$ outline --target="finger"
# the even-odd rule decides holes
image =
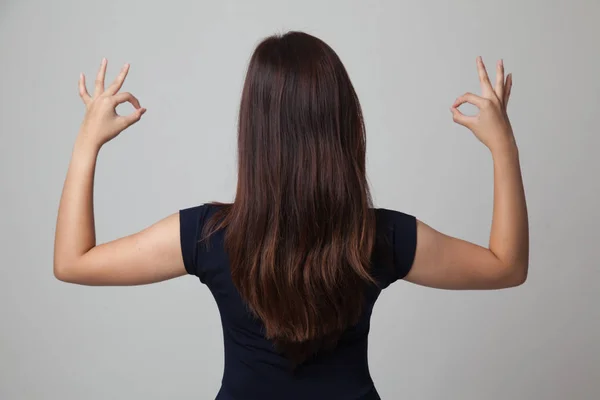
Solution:
[[[94,97],[98,96],[104,92],[104,84],[105,76],[106,72],[107,62],[106,58],[103,58],[101,64],[101,65],[97,74],[95,82],[95,86]]]
[[[504,100],[504,69],[503,60],[499,60],[497,64],[496,77],[495,87],[494,90],[498,99],[503,100]]]
[[[85,105],[88,105],[91,100],[90,96],[87,90],[85,82],[85,77],[83,73],[80,74],[79,85],[79,93]]]
[[[465,93],[464,95],[460,96],[457,98],[452,106],[452,108],[457,108],[461,106],[463,104],[468,103],[473,105],[479,108],[483,107],[484,103],[485,103],[486,99],[483,98],[472,93]]]
[[[130,93],[128,92],[123,92],[117,94],[113,96],[114,101],[115,99],[116,104],[123,104],[121,103],[129,102],[134,108],[138,109],[142,108],[141,107],[138,99]]]
[[[489,77],[481,56],[477,57],[477,66],[479,78],[483,96],[487,97],[491,95],[493,91],[493,89],[490,82]]]
[[[507,78],[506,79],[505,90],[504,94],[503,103],[505,110],[506,110],[509,100],[511,92],[513,82],[512,78],[512,74],[508,74]]]
[[[124,129],[134,124],[140,120],[142,116],[146,111],[146,109],[144,108],[141,108],[137,109],[132,113],[126,116],[123,116],[119,117],[120,122],[124,125]]]
[[[109,87],[106,92],[112,95],[116,94],[121,88],[127,76],[129,69],[130,65],[129,64],[125,64],[122,68],[119,74],[115,80]]]
[[[456,107],[451,107],[451,111],[453,115],[453,120],[454,122],[459,124],[468,128],[471,127],[474,122],[475,122],[476,118],[471,116],[467,116],[461,113]]]

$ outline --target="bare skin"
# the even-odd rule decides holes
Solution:
[[[417,228],[417,250],[413,267],[405,279],[416,284],[445,289],[496,289],[516,286],[525,282],[528,270],[529,244],[527,210],[517,148],[507,113],[507,107],[512,85],[512,74],[505,79],[503,61],[498,62],[495,85],[493,87],[480,56],[477,60],[477,66],[482,92],[481,97],[468,92],[457,98],[451,109],[454,121],[470,129],[479,140],[491,151],[494,168],[494,203],[492,224],[488,248],[442,234],[419,220]],[[479,114],[471,117],[463,115],[457,108],[464,103],[471,103],[479,109]]]
[[[129,70],[129,65],[125,65],[113,83],[105,88],[106,59],[102,61],[96,80],[92,96],[87,92],[84,75],[80,76],[79,91],[87,111],[75,143],[60,202],[56,228],[54,254],[54,275],[62,281],[85,285],[137,285],[158,282],[186,275],[180,248],[178,213],[174,213],[139,232],[104,244],[96,245],[93,207],[93,186],[97,156],[102,146],[128,127],[140,120],[145,111],[132,94],[120,91]],[[496,289],[521,285],[527,277],[529,244],[527,212],[519,162],[518,151],[506,110],[512,84],[511,74],[505,80],[502,62],[498,63],[495,83],[492,87],[482,60],[478,57],[477,66],[482,89],[481,96],[467,93],[457,99],[451,108],[454,121],[470,129],[491,152],[494,164],[494,205],[489,247],[484,247],[440,233],[421,221],[417,221],[417,249],[414,264],[405,280],[424,286],[448,289]],[[119,116],[116,112],[116,105],[129,101],[136,109],[130,116]],[[479,107],[479,114],[471,117],[463,115],[457,108],[466,102]]]
[[[179,239],[179,219],[176,213],[135,234],[96,246],[93,206],[93,183],[97,157],[102,145],[117,136],[120,132],[140,120],[145,111],[134,96],[128,93],[119,93],[130,67],[125,65],[116,79],[108,88],[104,87],[106,60],[103,61],[96,79],[93,95],[87,93],[84,75],[80,76],[79,91],[87,110],[76,141],[64,186],[59,208],[55,237],[54,258],[54,274],[58,279],[68,282],[86,285],[135,285],[153,283],[177,277],[185,274]],[[115,109],[118,104],[128,101],[137,109],[130,116],[117,116]]]

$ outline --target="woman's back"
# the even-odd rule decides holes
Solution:
[[[496,289],[520,285],[527,277],[529,246],[527,213],[517,148],[506,111],[512,80],[504,77],[503,63],[498,62],[496,82],[493,87],[480,57],[476,60],[483,96],[468,93],[458,98],[451,108],[454,121],[469,128],[491,151],[494,163],[494,211],[488,248],[443,234],[413,217],[396,211],[373,208],[366,172],[366,134],[359,101],[346,70],[335,52],[321,40],[297,31],[263,40],[252,56],[244,86],[240,108],[238,136],[238,181],[234,203],[205,205],[181,210],[137,233],[96,246],[92,200],[93,177],[98,153],[103,144],[140,119],[145,111],[131,94],[119,92],[129,69],[125,66],[116,80],[105,89],[106,59],[101,65],[92,97],[80,77],[80,93],[87,109],[63,189],[56,228],[54,272],[58,280],[89,285],[138,285],[158,282],[188,274],[197,275],[212,291],[221,314],[225,347],[225,368],[220,399],[359,399],[378,398],[368,371],[367,338],[373,306],[381,290],[400,278],[424,286],[448,289]],[[116,115],[116,105],[129,100],[137,110],[129,116]],[[480,109],[478,116],[464,116],[457,108],[467,101]]]
[[[204,225],[221,206],[210,204],[180,210],[180,236],[183,259],[187,272],[198,277],[211,291],[219,308],[223,330],[225,354],[225,366],[222,387],[217,399],[326,399],[379,399],[368,370],[367,349],[371,312],[381,290],[396,280],[401,279],[410,271],[416,250],[416,218],[402,213],[384,209],[375,209],[376,223],[376,237],[372,260],[371,272],[378,285],[364,284],[364,307],[358,323],[344,330],[333,350],[321,350],[313,357],[295,367],[289,360],[274,348],[273,343],[265,337],[264,326],[249,310],[232,281],[228,256],[224,248],[224,230],[218,231],[211,235],[206,243],[201,240]]]

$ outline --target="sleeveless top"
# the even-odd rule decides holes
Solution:
[[[250,313],[231,279],[229,259],[224,249],[224,230],[218,231],[210,237],[208,247],[199,242],[204,224],[220,206],[211,203],[179,210],[181,248],[186,271],[208,287],[214,297],[220,313],[224,344],[224,371],[221,388],[215,399],[222,400],[338,400],[363,400],[380,399],[369,373],[367,353],[370,319],[374,305],[381,291],[397,280],[404,278],[412,266],[416,249],[416,217],[388,209],[376,208],[376,240],[371,259],[371,275],[378,281],[378,286],[366,286],[364,311],[357,324],[348,328],[342,335],[335,350],[314,356],[291,373],[289,361],[275,350],[271,341],[265,338],[262,322]]]

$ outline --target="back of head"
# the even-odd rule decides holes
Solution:
[[[238,184],[234,203],[222,208],[204,233],[226,227],[225,244],[230,259],[233,282],[253,313],[264,323],[267,338],[272,339],[278,349],[296,363],[301,363],[317,350],[334,346],[342,332],[349,326],[357,322],[362,310],[365,283],[372,282],[369,272],[370,256],[374,238],[374,220],[365,168],[366,139],[360,104],[346,70],[335,52],[320,39],[301,32],[290,32],[280,36],[269,37],[258,45],[251,58],[244,86],[239,116],[238,147]]]

